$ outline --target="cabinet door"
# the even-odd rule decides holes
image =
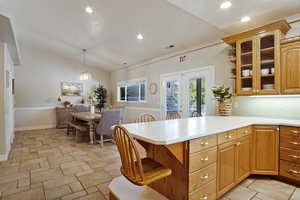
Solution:
[[[251,140],[250,136],[246,136],[241,138],[237,141],[236,148],[236,181],[237,183],[241,181],[250,175],[250,156]]]
[[[257,93],[261,95],[266,94],[280,94],[280,85],[281,87],[280,80],[280,30],[275,31],[269,32],[258,35],[257,38],[257,81],[256,83]]]
[[[237,95],[250,95],[255,94],[256,90],[255,86],[256,78],[257,77],[253,76],[256,72],[256,42],[255,38],[250,38],[246,39],[237,41],[236,54],[237,59],[236,78],[236,89]]]
[[[253,129],[253,135],[252,146],[253,146],[251,154],[252,154],[252,173],[254,174],[277,175],[278,175],[278,168],[279,146],[279,127],[277,126],[254,126]]]
[[[300,92],[300,42],[293,42],[295,43],[290,43],[283,46],[281,50],[281,54],[282,82],[282,93],[287,94],[299,94]]]
[[[218,181],[217,192],[218,197],[222,196],[225,193],[232,188],[235,184],[235,146],[235,142],[231,142],[219,146],[218,153],[218,170],[217,177]]]

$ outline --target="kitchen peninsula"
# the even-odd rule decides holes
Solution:
[[[242,117],[234,116],[230,117],[206,116],[206,117],[159,121],[147,123],[133,124],[125,124],[124,126],[132,135],[147,150],[147,156],[155,160],[172,169],[172,175],[166,178],[153,183],[149,186],[172,200],[191,199],[215,199],[220,197],[251,174],[275,175],[285,179],[296,182],[300,180],[300,168],[297,164],[300,156],[300,126],[300,120],[274,119],[270,118],[250,117]]]

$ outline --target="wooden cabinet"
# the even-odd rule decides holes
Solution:
[[[282,20],[277,22],[242,33],[241,33],[222,39],[231,46],[230,54],[232,54],[230,60],[232,63],[232,71],[233,87],[236,95],[241,96],[254,95],[281,94],[281,77],[280,58],[281,60],[280,51],[280,44],[281,36],[291,28],[285,20]]]
[[[219,146],[218,153],[218,169],[217,178],[218,176],[217,193],[218,197],[222,196],[225,193],[232,188],[235,184],[235,179],[236,159],[236,147],[235,149],[236,144],[235,142],[231,142]]]
[[[300,92],[300,39],[292,42],[288,41],[287,43],[283,43],[282,47],[281,48],[281,54],[282,82],[281,80],[282,88],[282,93],[285,94],[299,94]]]
[[[249,135],[240,138],[231,142],[226,143],[219,146],[218,151],[218,165],[217,170],[218,168],[217,178],[218,182],[217,187],[217,194],[219,198],[221,196],[228,191],[233,187],[246,178],[250,175],[250,158],[251,136]]]
[[[251,144],[251,140],[250,136],[246,136],[246,137],[241,138],[237,141],[236,148],[236,174],[235,178],[237,182],[239,182],[243,180],[249,176],[250,174],[250,162]]]
[[[252,151],[252,164],[251,166],[253,175],[254,174],[277,175],[278,175],[279,149],[279,127],[277,126],[254,126],[253,129],[253,138],[252,142],[253,146]]]

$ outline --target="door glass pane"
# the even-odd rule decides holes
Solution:
[[[140,88],[140,99],[141,101],[145,101],[145,83],[141,83]]]
[[[241,74],[239,75],[241,78],[241,89],[244,91],[251,91],[253,88],[253,79],[252,75],[253,65],[253,44],[252,40],[247,41],[243,42],[242,42],[240,46],[241,50],[240,61],[241,59]]]
[[[204,78],[194,78],[189,80],[189,96],[188,113],[188,117],[194,117],[201,116],[204,112],[205,114],[205,82]]]
[[[179,81],[177,80],[166,81],[166,113],[167,115],[172,113],[175,112],[179,112],[180,110],[179,94],[180,88]]]
[[[135,85],[133,85],[127,86],[127,101],[139,101],[139,85],[137,84]]]

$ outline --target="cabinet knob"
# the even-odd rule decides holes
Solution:
[[[207,140],[206,142],[202,142],[199,144],[204,145],[208,145],[209,144]]]
[[[208,195],[203,195],[205,196],[200,197],[200,200],[208,200]]]
[[[225,138],[230,139],[233,137],[230,135],[226,135]]]
[[[238,147],[241,143],[242,142],[237,142],[236,144]]]
[[[208,157],[206,157],[204,158],[199,159],[202,161],[208,161]]]
[[[292,130],[290,130],[291,133],[296,134],[300,134],[300,131]]]
[[[300,145],[300,143],[292,141],[288,143],[295,145]]]
[[[201,179],[205,180],[209,178],[208,174],[200,177]]]

